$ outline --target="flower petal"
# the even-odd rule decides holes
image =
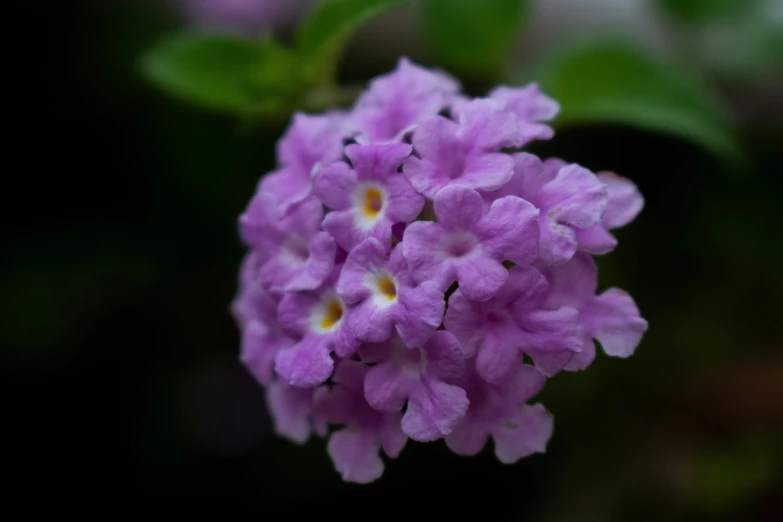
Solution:
[[[416,191],[405,177],[399,174],[395,174],[384,181],[389,194],[389,202],[386,211],[386,215],[391,222],[396,223],[402,222],[407,223],[416,219],[423,209],[426,199]]]
[[[382,476],[384,465],[379,455],[379,444],[372,435],[364,431],[349,427],[336,432],[331,436],[327,445],[327,451],[336,469],[341,475],[344,481],[363,484],[373,482]]]
[[[328,207],[335,210],[343,210],[348,209],[351,205],[351,194],[358,181],[355,171],[345,162],[335,162],[325,167],[318,172],[314,178],[313,183],[313,193],[317,197]]]
[[[484,301],[493,297],[501,289],[508,279],[508,271],[501,263],[488,257],[481,257],[465,260],[457,265],[457,276],[459,284],[465,295],[469,299],[477,301]]]
[[[494,201],[489,211],[478,223],[475,230],[482,243],[482,247],[492,253],[496,260],[509,260],[519,265],[528,265],[534,262],[538,254],[538,245],[539,235],[538,218],[539,210],[530,203],[520,198],[512,196],[507,196]]]
[[[462,289],[458,288],[449,298],[448,305],[444,319],[444,323],[447,330],[455,335],[461,344],[461,350],[465,356],[472,356],[483,341],[485,334],[485,315],[476,309],[479,304],[471,301],[467,298]]]
[[[468,414],[461,422],[456,425],[450,434],[445,437],[446,445],[455,453],[462,456],[473,456],[481,452],[486,444],[489,435],[484,424],[479,422]]]
[[[602,255],[613,251],[617,245],[617,239],[608,231],[602,222],[591,227],[582,229],[576,229],[576,237],[579,250],[595,255]]]
[[[460,127],[459,131],[462,142],[472,150],[483,152],[496,151],[502,148],[515,147],[521,144],[518,127],[515,115],[506,109],[506,103],[488,98],[477,98],[465,103],[461,103],[455,111]]]
[[[419,347],[426,341],[441,324],[445,308],[444,295],[435,282],[427,281],[415,288],[405,287],[400,288],[398,297],[399,305],[394,308],[395,318],[398,333],[406,345],[411,348]]]
[[[632,298],[626,293],[616,288],[612,288],[591,300],[588,305],[583,308],[582,319],[586,331],[600,342],[604,352],[611,356],[620,357],[628,357],[633,354],[648,327],[647,321],[640,317],[638,308]]]
[[[348,311],[346,320],[348,328],[353,335],[358,339],[362,341],[374,343],[385,341],[390,338],[393,332],[394,320],[394,306],[384,307],[378,307],[372,298],[368,298]]]
[[[560,169],[556,177],[541,190],[540,203],[542,209],[559,222],[582,228],[587,228],[599,223],[608,203],[608,194],[606,186],[591,171],[577,164],[572,164]]]
[[[345,250],[350,251],[357,244],[367,237],[367,233],[361,230],[357,227],[354,213],[352,210],[330,211],[323,219],[321,226],[327,232],[332,235],[339,246]]]
[[[277,317],[283,330],[289,335],[293,337],[302,337],[309,331],[310,327],[309,322],[310,312],[313,307],[317,306],[319,301],[316,296],[310,293],[286,293],[281,300],[277,310]]]
[[[413,150],[412,146],[404,143],[389,143],[374,145],[348,145],[345,149],[345,154],[351,162],[359,180],[371,180],[384,181],[398,169]]]
[[[544,453],[553,430],[553,417],[540,403],[532,406],[523,405],[513,418],[509,419],[500,426],[493,430],[492,435],[495,442],[495,454],[499,461],[505,464],[512,464],[525,457],[535,453]]]
[[[446,330],[438,330],[432,336],[422,349],[426,354],[426,374],[441,380],[456,379],[462,376],[465,371],[465,363],[464,358],[459,341],[454,334]]]
[[[275,362],[275,368],[278,374],[290,384],[294,386],[305,387],[311,387],[325,382],[331,374],[334,366],[330,353],[330,343],[329,336],[309,334],[292,348],[285,349],[278,352]]]
[[[472,230],[476,223],[482,216],[484,208],[481,196],[474,190],[458,186],[450,186],[439,191],[434,200],[434,210],[440,225],[448,231],[463,230]]]
[[[422,441],[433,441],[449,434],[463,417],[468,408],[469,404],[465,391],[461,388],[433,379],[426,379],[413,389],[410,396],[407,409],[402,419],[402,431],[413,440]]]
[[[598,179],[606,185],[608,193],[608,202],[606,210],[603,215],[602,220],[603,225],[608,229],[618,228],[626,225],[633,221],[644,207],[644,199],[635,184],[630,180],[610,172],[598,173]]]
[[[374,271],[385,267],[389,261],[384,246],[374,238],[367,238],[350,251],[342,268],[336,288],[338,293],[347,304],[355,304],[369,296],[370,292],[365,283],[366,276]]]
[[[583,342],[583,333],[579,324],[579,313],[575,308],[563,307],[557,310],[550,311],[540,310],[527,313],[523,318],[516,318],[521,328],[518,333],[518,337],[524,352],[532,357],[538,369],[547,376],[552,376],[561,370],[568,364],[575,354],[581,351]]]
[[[484,191],[492,191],[500,188],[511,180],[514,170],[514,162],[510,155],[499,153],[486,153],[478,155],[472,155],[467,158],[465,162],[465,166],[461,176],[453,181],[454,185],[466,187]]]
[[[280,381],[270,382],[266,392],[266,402],[272,417],[276,433],[298,444],[303,444],[309,437],[311,430],[311,426],[309,418],[312,410],[313,389],[294,387]]]
[[[577,253],[571,260],[555,267],[546,267],[542,272],[546,278],[550,289],[546,301],[547,308],[556,309],[565,306],[571,306],[581,310],[583,303],[588,300],[593,298],[597,287],[597,267],[592,257],[585,253]]]
[[[319,232],[312,237],[309,243],[309,258],[304,269],[294,273],[293,277],[285,284],[281,287],[285,291],[300,291],[313,290],[319,287],[327,278],[331,273],[335,263],[335,257],[337,248],[334,240],[331,235],[326,232]]]
[[[523,361],[518,346],[518,342],[515,338],[515,330],[501,331],[491,331],[484,340],[476,358],[476,369],[481,377],[488,382],[494,384],[501,384],[517,371]]]
[[[378,435],[382,448],[389,458],[394,459],[398,457],[406,444],[408,438],[401,428],[401,420],[402,414],[399,413],[385,414],[381,425],[378,429]]]
[[[569,226],[560,223],[548,215],[544,215],[539,217],[539,257],[540,261],[548,265],[553,266],[564,263],[573,257],[576,252],[578,244],[575,230]]]
[[[433,247],[440,243],[444,233],[442,227],[437,223],[426,221],[418,221],[412,223],[406,228],[402,244],[404,257],[408,265],[410,274],[416,282],[422,282],[428,280],[432,280],[436,282],[441,290],[445,290],[455,279],[456,273],[451,263],[446,262],[446,258],[440,250]]]
[[[411,379],[402,372],[400,366],[392,362],[384,362],[374,365],[367,373],[364,383],[364,394],[369,404],[378,411],[389,412],[401,411],[411,387]]]

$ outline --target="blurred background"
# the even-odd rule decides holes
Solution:
[[[16,483],[40,490],[44,484],[78,504],[113,499],[121,510],[162,504],[188,513],[216,507],[227,516],[239,511],[258,516],[475,516],[490,520],[540,521],[779,520],[783,479],[783,236],[783,3],[779,0],[343,0],[339,1],[201,0],[76,0],[36,9],[36,30],[52,43],[39,72],[39,152],[29,160],[48,177],[20,176],[23,187],[37,194],[34,211],[7,221],[2,272],[2,341],[10,391],[25,383],[23,396],[7,395],[33,453]],[[275,166],[274,147],[293,111],[346,106],[369,79],[392,69],[400,55],[453,72],[471,95],[480,95],[499,82],[517,86],[534,79],[563,106],[555,139],[530,150],[632,178],[647,199],[639,219],[618,233],[620,247],[599,260],[601,287],[618,286],[631,293],[651,327],[635,355],[626,361],[602,356],[584,373],[563,374],[549,381],[540,399],[555,416],[555,431],[547,452],[506,467],[495,460],[491,446],[474,459],[452,455],[442,443],[410,443],[377,484],[362,486],[341,483],[319,438],[299,447],[274,435],[261,390],[238,362],[238,334],[229,310],[243,251],[235,225],[259,178]]]

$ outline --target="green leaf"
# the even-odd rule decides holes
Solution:
[[[737,15],[753,7],[757,4],[757,0],[657,0],[658,3],[665,12],[681,22],[690,23],[701,23],[720,18],[724,18]]]
[[[423,0],[419,3],[421,19],[426,36],[439,59],[452,70],[477,75],[497,75],[503,66],[515,38],[527,14],[528,0]]]
[[[318,5],[300,27],[296,37],[297,46],[304,69],[304,74],[308,80],[321,85],[332,83],[341,52],[356,29],[369,20],[406,1],[407,0],[325,0]]]
[[[580,124],[607,123],[625,124],[676,136],[699,145],[735,167],[739,167],[744,159],[742,150],[735,137],[731,122],[713,91],[687,72],[669,63],[665,63],[630,44],[617,42],[602,42],[579,47],[543,64],[536,79],[546,93],[561,103],[561,112],[555,122],[556,126]]]
[[[142,71],[149,80],[171,94],[208,108],[244,114],[266,113],[286,110],[294,98],[301,91],[295,55],[271,41],[257,43],[232,37],[188,32],[175,35],[163,41],[149,52],[142,60]]]

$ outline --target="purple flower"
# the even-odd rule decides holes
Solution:
[[[535,140],[550,140],[554,135],[553,128],[540,122],[552,120],[560,112],[560,106],[556,101],[543,94],[537,84],[533,83],[521,88],[517,88],[505,86],[498,86],[490,92],[489,97],[506,103],[508,108],[515,116],[521,137],[520,146]]]
[[[444,294],[433,281],[426,281],[416,287],[410,275],[400,247],[395,248],[390,257],[386,255],[386,250],[377,240],[370,238],[360,244],[350,252],[342,270],[336,291],[351,308],[347,320],[347,326],[358,339],[368,342],[381,342],[391,338],[394,327],[407,346],[417,347],[424,343],[441,323],[445,307]]]
[[[193,25],[221,33],[235,34],[249,37],[273,30],[281,30],[290,26],[313,4],[320,0],[173,0],[175,7],[182,12]]]
[[[333,236],[340,247],[349,250],[367,237],[373,237],[388,247],[391,241],[393,224],[411,222],[420,214],[425,202],[424,198],[414,191],[406,179],[397,170],[411,152],[411,146],[400,143],[382,145],[348,145],[344,151],[354,168],[343,162],[334,163],[320,171],[314,181],[314,194],[332,210],[323,220],[323,228]]]
[[[635,219],[644,206],[644,200],[635,184],[631,181],[610,172],[602,172],[597,175],[598,179],[606,186],[608,195],[608,202],[600,223],[589,228],[576,230],[579,250],[596,255],[605,254],[615,249],[618,240],[608,231],[613,229],[623,227]]]
[[[240,228],[244,241],[255,249],[264,253],[268,259],[259,270],[259,276],[262,282],[269,285],[272,291],[298,291],[315,289],[328,277],[334,265],[336,253],[336,246],[333,238],[327,233],[320,230],[323,213],[322,204],[315,198],[308,198],[292,206],[284,214],[275,203],[274,198],[266,192],[258,192],[240,218]]]
[[[345,426],[331,435],[328,442],[327,451],[337,470],[345,481],[364,483],[372,482],[381,476],[384,466],[379,454],[381,447],[391,459],[396,458],[404,447],[407,439],[400,426],[401,413],[383,413],[371,408],[364,397],[363,384],[368,368],[359,361],[343,360],[338,364],[332,379],[334,385],[331,389],[326,387],[319,388],[316,393],[316,407],[318,412],[331,423]]]
[[[530,406],[526,404],[529,399],[539,393],[545,382],[545,378],[531,366],[524,365],[516,369],[514,374],[502,385],[493,385],[483,380],[476,372],[472,360],[468,360],[466,375],[457,382],[466,390],[470,405],[464,418],[445,439],[448,447],[457,454],[467,456],[476,455],[482,450],[490,436],[494,439],[496,456],[501,463],[509,464],[537,452],[544,453],[553,428],[552,415],[540,404]]]
[[[263,263],[261,255],[258,252],[250,251],[245,256],[242,261],[239,273],[238,284],[238,291],[234,299],[231,304],[231,312],[239,328],[243,329],[246,324],[255,319],[259,310],[257,306],[257,298],[260,292],[263,288],[258,274],[259,270]]]
[[[491,300],[482,302],[471,301],[460,286],[450,298],[444,321],[447,330],[455,334],[462,344],[463,351],[468,356],[476,354],[476,368],[481,377],[491,383],[502,383],[521,365],[523,352],[531,357],[540,371],[549,377],[564,368],[575,354],[582,350],[583,333],[579,325],[579,310],[566,306],[548,310],[545,305],[549,292],[549,286],[544,276],[535,267],[516,267],[510,269],[508,280],[497,295]]]
[[[576,164],[568,164],[558,159],[551,159],[543,162],[534,155],[526,153],[516,153],[514,157],[515,163],[514,174],[509,183],[493,194],[483,194],[488,201],[510,195],[518,196],[530,202],[540,210],[539,225],[540,232],[539,249],[539,259],[543,262],[552,265],[563,263],[572,257],[578,248],[577,234],[580,229],[587,229],[599,223],[607,206],[608,194],[606,186],[590,171]]]
[[[277,155],[281,164],[280,168],[262,177],[259,187],[259,191],[273,196],[283,213],[292,205],[300,202],[311,194],[312,177],[323,167],[341,159],[343,154],[343,116],[335,112],[324,115],[312,115],[301,113],[295,113],[292,122],[277,145]]]
[[[261,385],[267,385],[273,380],[275,359],[279,351],[293,346],[296,342],[284,333],[277,319],[277,313],[278,303],[272,295],[258,285],[244,297],[249,301],[248,320],[242,325],[240,360]]]
[[[476,191],[461,186],[451,186],[441,190],[435,197],[434,209],[438,222],[413,222],[406,228],[402,244],[404,256],[414,279],[419,282],[435,281],[443,292],[454,282],[458,281],[461,291],[470,299],[480,301],[489,299],[501,289],[508,278],[508,272],[501,262],[508,260],[520,265],[529,265],[535,260],[538,249],[538,212],[528,201],[512,196],[497,199],[485,214],[482,198]]]
[[[356,140],[361,143],[374,143],[400,140],[426,118],[436,115],[448,106],[460,88],[459,83],[450,76],[436,70],[430,70],[417,65],[404,57],[399,60],[395,70],[372,80],[368,90],[360,96],[356,102],[351,118],[357,134]]]
[[[314,412],[314,399],[317,388],[305,388],[295,387],[281,381],[269,382],[266,393],[267,406],[273,420],[275,432],[279,435],[299,444],[305,443],[313,431],[320,436],[325,436],[327,429],[326,422]]]
[[[346,309],[344,303],[335,290],[336,279],[341,269],[337,266],[331,277],[315,292],[285,293],[278,308],[278,317],[284,331],[290,336],[299,340],[293,347],[279,351],[275,361],[275,369],[280,376],[292,385],[304,387],[317,385],[326,381],[331,374],[334,366],[330,353],[334,351],[339,357],[347,357],[354,353],[359,344],[346,325],[345,316]]]
[[[399,412],[407,402],[407,408],[402,420],[402,430],[411,439],[419,441],[432,441],[448,435],[465,414],[469,403],[464,390],[447,382],[447,380],[460,378],[464,372],[464,359],[458,340],[449,332],[440,329],[419,349],[410,350],[398,336],[383,344],[363,344],[358,351],[363,361],[377,364],[370,369],[364,381],[364,393],[370,405],[379,411]]]
[[[591,257],[584,253],[577,253],[572,259],[563,265],[545,268],[543,272],[549,283],[551,290],[545,305],[551,309],[569,307],[579,310],[579,320],[583,330],[584,340],[582,352],[576,354],[566,367],[567,370],[582,370],[589,366],[595,355],[595,348],[592,339],[596,339],[602,346],[607,355],[625,358],[633,354],[648,327],[647,321],[642,318],[634,301],[628,294],[618,288],[611,288],[600,295],[596,295],[597,283],[597,268]]]
[[[456,122],[438,115],[421,123],[414,132],[412,142],[417,155],[409,157],[404,166],[404,173],[415,189],[429,199],[433,199],[438,191],[448,186],[459,186],[488,191],[497,190],[511,179],[514,169],[514,162],[510,155],[499,152],[502,148],[517,146],[521,142],[515,116],[505,108],[505,104],[492,99],[477,99],[469,102],[456,104],[455,110]]]

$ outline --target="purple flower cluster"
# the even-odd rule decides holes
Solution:
[[[557,159],[542,160],[521,150],[528,142],[552,138],[554,130],[545,123],[558,113],[558,105],[533,85],[521,88],[498,87],[485,98],[467,98],[453,78],[401,59],[395,71],[373,80],[351,110],[320,115],[297,114],[278,145],[279,169],[263,177],[240,221],[241,238],[250,249],[240,272],[240,289],[232,307],[242,332],[241,360],[266,389],[277,433],[299,443],[314,433],[328,438],[328,454],[345,481],[365,483],[379,479],[384,467],[379,450],[395,459],[409,438],[418,441],[444,440],[457,455],[475,455],[493,438],[496,457],[505,464],[545,449],[553,427],[552,415],[540,404],[528,404],[549,378],[562,371],[584,370],[595,359],[595,339],[609,356],[629,357],[648,328],[631,297],[617,288],[597,294],[597,271],[591,255],[610,253],[617,243],[610,230],[629,224],[641,210],[644,202],[634,183],[610,173],[594,174],[582,166]]]

